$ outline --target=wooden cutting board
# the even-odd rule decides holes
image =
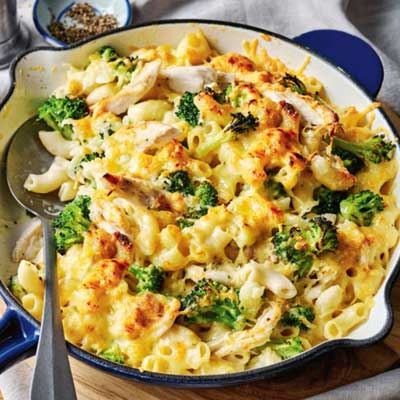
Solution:
[[[362,379],[367,378],[396,367],[400,367],[400,278],[392,290],[391,301],[394,313],[394,325],[389,335],[382,341],[374,345],[357,349],[337,349],[310,362],[298,370],[277,378],[235,387],[219,389],[199,389],[195,390],[166,388],[130,382],[104,373],[71,358],[73,373],[79,400],[233,400],[259,400],[263,399],[280,400],[293,400],[302,399]],[[390,115],[400,132],[400,119],[389,111]],[[32,366],[35,360],[31,359],[24,362]]]

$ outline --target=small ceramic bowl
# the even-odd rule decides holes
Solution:
[[[61,41],[53,36],[48,30],[48,26],[51,22],[53,17],[59,22],[74,4],[84,2],[89,4],[100,14],[110,14],[116,16],[118,27],[122,27],[130,25],[132,20],[132,8],[129,0],[84,0],[78,1],[68,0],[64,1],[56,0],[35,0],[33,8],[33,20],[36,28],[43,38],[52,45],[58,47],[68,47],[67,43]]]

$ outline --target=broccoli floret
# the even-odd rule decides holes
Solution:
[[[286,340],[281,340],[271,341],[269,345],[275,352],[285,360],[286,359],[296,356],[304,351],[301,340],[298,336],[293,338],[290,338]]]
[[[280,82],[284,87],[289,88],[294,92],[296,92],[300,94],[301,95],[305,95],[307,94],[307,90],[305,85],[304,84],[300,79],[293,75],[286,73],[285,75]]]
[[[182,229],[192,226],[195,222],[194,220],[198,219],[207,214],[209,208],[217,205],[218,201],[218,194],[215,188],[208,182],[202,182],[195,190],[195,195],[200,206],[190,207],[185,214],[183,218],[179,218],[175,223]]]
[[[125,358],[120,349],[119,346],[115,345],[103,351],[99,354],[100,356],[101,357],[109,361],[119,364],[124,364],[125,362]]]
[[[305,276],[312,266],[314,255],[318,255],[326,251],[334,251],[338,245],[338,240],[335,226],[329,221],[321,217],[317,217],[310,220],[308,224],[303,228],[293,226],[289,227],[285,226],[282,231],[275,233],[272,239],[276,256],[281,259],[289,262],[293,264],[297,267],[296,274],[300,277]]]
[[[178,219],[176,222],[178,226],[182,229],[193,225],[195,221],[194,220],[200,218],[208,213],[208,209],[217,205],[218,201],[218,192],[210,183],[205,181],[198,185],[196,189],[194,194],[198,202],[198,206],[194,207],[190,207],[185,214],[183,218]]]
[[[197,283],[190,293],[181,300],[181,309],[183,313],[185,321],[189,324],[206,324],[214,322],[219,322],[233,329],[238,330],[243,329],[245,322],[245,318],[242,313],[239,302],[238,294],[237,290],[228,287],[218,282],[208,279],[202,279]]]
[[[61,123],[66,119],[80,119],[87,115],[89,111],[85,100],[81,98],[72,99],[68,97],[56,98],[55,96],[51,96],[38,108],[38,119],[44,121],[48,126],[62,134],[65,139],[71,140],[73,132],[72,127],[69,123],[64,125]]]
[[[208,212],[208,207],[190,207],[185,215],[185,217],[186,217],[190,219],[198,219],[207,214]]]
[[[185,196],[190,195],[195,195],[198,205],[188,209],[183,218],[179,218],[176,223],[181,229],[192,226],[194,224],[194,220],[200,218],[208,213],[208,208],[211,207],[216,206],[218,202],[218,194],[215,188],[208,182],[202,182],[196,188],[186,171],[176,171],[170,175],[165,182],[165,189],[171,192],[182,192]]]
[[[249,130],[253,130],[257,128],[259,123],[258,118],[254,117],[250,112],[246,116],[239,112],[240,113],[232,113],[232,119],[230,123],[223,129],[226,131],[230,131],[234,133],[238,133],[240,134],[248,132]]]
[[[177,117],[187,122],[190,126],[194,127],[199,125],[200,111],[196,106],[194,102],[195,93],[185,92],[182,96],[178,105],[178,109],[176,113],[175,113]]]
[[[115,61],[119,56],[117,52],[113,47],[106,45],[107,46],[102,46],[98,51],[99,54],[104,61],[108,62]]]
[[[134,275],[137,281],[136,288],[136,292],[139,293],[146,291],[154,292],[155,293],[160,292],[165,276],[164,271],[160,268],[156,266],[152,265],[146,267],[134,264],[128,268],[130,273]]]
[[[362,159],[358,157],[352,153],[339,147],[335,146],[334,146],[332,150],[332,153],[340,157],[342,160],[345,167],[350,173],[354,175],[358,173],[361,169],[363,169],[365,165]]]
[[[303,238],[306,242],[308,246],[309,251],[317,255],[318,255],[326,251],[332,251],[336,250],[338,246],[338,242],[336,226],[334,225],[328,220],[322,217],[314,217],[309,223],[306,228],[302,229]]]
[[[301,329],[308,330],[308,323],[312,323],[315,319],[315,315],[311,307],[307,307],[296,305],[288,310],[281,318],[281,323],[285,325],[297,327]]]
[[[18,279],[18,277],[19,276],[15,275],[11,277],[9,283],[9,288],[13,295],[19,299],[21,299],[26,293],[25,289],[23,288]]]
[[[369,190],[365,190],[358,193],[349,195],[349,196],[340,202],[340,213],[344,218],[354,222],[358,225],[363,226],[370,226],[376,214],[384,209],[384,202],[382,197]]]
[[[246,116],[239,112],[240,113],[232,113],[232,119],[230,123],[222,130],[216,134],[208,137],[203,143],[199,145],[196,151],[199,157],[203,157],[210,152],[219,148],[222,144],[230,141],[235,140],[238,134],[243,134],[248,132],[257,128],[259,123],[258,119],[250,113]]]
[[[206,93],[213,97],[218,103],[222,104],[226,104],[228,101],[228,97],[230,93],[232,90],[232,86],[230,83],[225,89],[219,92],[217,92],[210,87],[207,87],[204,89],[205,93]]]
[[[201,208],[205,208],[212,207],[216,206],[218,202],[218,193],[214,186],[208,182],[204,181],[206,182],[203,182],[197,187],[195,191],[195,195],[198,199]]]
[[[190,195],[194,195],[194,190],[195,192],[194,186],[191,179],[189,175],[186,171],[182,170],[178,170],[170,173],[164,182],[164,186],[167,191],[172,192],[180,192],[186,196]]]
[[[338,152],[338,149],[346,151],[363,160],[364,162],[367,161],[374,163],[379,163],[383,161],[387,161],[391,160],[394,154],[395,145],[392,142],[386,141],[383,135],[376,135],[371,138],[360,143],[356,143],[347,141],[343,139],[336,137],[333,138],[333,147],[334,151]]]
[[[329,189],[324,186],[320,186],[314,191],[313,196],[314,200],[318,201],[317,205],[313,207],[311,211],[317,214],[323,214],[327,213],[338,214],[340,210],[340,203],[346,196],[346,192],[340,191],[333,191]]]
[[[305,244],[301,247],[297,248],[297,243],[302,241],[300,228],[293,227],[291,228],[285,228],[280,232],[275,233],[272,240],[274,246],[274,250],[277,257],[285,261],[287,261],[295,265],[297,269],[296,272],[299,277],[302,277],[306,275],[312,266],[313,262],[313,257],[307,249]]]
[[[63,210],[53,222],[52,224],[55,231],[55,241],[57,250],[60,254],[64,254],[72,245],[82,243],[84,238],[83,235],[89,228],[91,223],[89,214],[90,214],[89,206],[91,201],[89,196],[82,195],[77,197],[75,200],[66,205]]]
[[[192,226],[194,223],[193,219],[197,219],[207,214],[208,208],[217,205],[218,201],[218,194],[215,188],[208,182],[203,182],[196,188],[191,179],[186,171],[180,170],[170,174],[164,182],[165,189],[171,192],[182,192],[185,196],[192,195],[196,196],[199,206],[189,208],[183,218],[179,218],[176,223],[181,229]]]

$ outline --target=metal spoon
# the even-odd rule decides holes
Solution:
[[[32,118],[27,121],[16,131],[8,148],[7,161],[7,181],[11,192],[17,201],[26,209],[41,219],[43,229],[44,243],[45,285],[44,305],[39,342],[36,357],[36,364],[31,385],[31,400],[76,400],[76,395],[68,357],[68,353],[63,331],[59,301],[57,277],[56,254],[53,232],[51,221],[64,206],[55,193],[42,195],[29,192],[24,189],[23,185],[29,173],[41,173],[48,169],[53,158],[44,148],[38,138],[38,131],[49,128]]]

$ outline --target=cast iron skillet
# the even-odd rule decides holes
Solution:
[[[149,383],[179,387],[189,387],[206,388],[241,384],[276,376],[296,367],[303,366],[307,362],[324,353],[340,347],[356,347],[370,345],[384,338],[389,332],[393,323],[393,313],[389,300],[390,292],[400,268],[400,263],[398,263],[385,285],[384,297],[385,305],[388,311],[388,318],[377,335],[361,340],[347,338],[325,342],[293,358],[271,366],[242,372],[221,375],[191,376],[164,374],[148,372],[112,363],[87,352],[71,344],[67,345],[71,355],[94,367],[125,378]],[[380,89],[383,79],[383,69],[381,61],[372,47],[360,39],[344,32],[332,30],[321,30],[308,32],[292,39],[266,30],[241,24],[207,20],[184,19],[186,20],[172,20],[156,21],[131,27],[117,29],[114,33],[151,25],[199,23],[241,28],[268,35],[304,48],[312,55],[323,59],[337,69],[338,74],[345,74],[372,102]],[[0,281],[0,294],[7,304],[7,309],[0,321],[0,372],[6,369],[16,362],[34,354],[38,340],[39,324],[16,300],[7,288],[4,282]],[[10,68],[12,84],[9,91],[0,105],[1,111],[13,93],[16,80],[16,68],[18,61],[28,54],[39,50],[62,51],[66,49],[43,47],[26,51],[14,60]],[[73,48],[110,34],[106,33],[67,48]],[[382,110],[383,116],[394,133],[394,128]]]

